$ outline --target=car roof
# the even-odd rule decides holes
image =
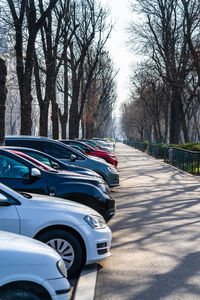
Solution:
[[[51,138],[40,136],[36,136],[20,135],[14,135],[10,136],[6,136],[5,139],[29,139],[42,140],[40,139],[45,140],[52,140]]]
[[[18,139],[23,140],[30,140],[45,141],[54,143],[59,145],[63,147],[64,148],[66,148],[74,151],[76,154],[81,156],[85,158],[87,158],[87,156],[79,151],[73,148],[74,149],[71,149],[70,145],[65,144],[57,140],[54,140],[50,138],[46,137],[38,136],[34,136],[19,135],[15,136],[7,136],[6,135],[5,140],[9,140],[10,138],[10,140],[14,139],[14,140]]]

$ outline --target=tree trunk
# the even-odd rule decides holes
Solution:
[[[5,107],[7,90],[6,89],[6,82],[7,70],[5,61],[3,57],[3,56],[0,55],[0,145],[4,145],[5,143]]]
[[[56,101],[56,90],[55,83],[56,85],[56,80],[52,78],[51,96],[52,112],[52,138],[55,139],[59,139],[59,110],[58,103]]]
[[[65,50],[63,56],[64,54],[64,111],[62,115],[60,108],[59,111],[59,119],[60,119],[62,134],[61,132],[62,138],[62,139],[66,139],[67,137],[67,131],[68,113],[68,101],[69,87],[68,70],[68,63],[66,49]]]
[[[59,139],[59,121],[58,117],[59,111],[58,105],[54,100],[52,103],[52,138],[55,139]]]
[[[180,90],[179,92],[176,88],[176,86],[173,91],[172,101],[171,105],[170,120],[170,143],[175,144],[179,144],[180,139],[181,123],[181,105],[182,105],[181,101],[181,97]]]
[[[66,121],[61,118],[60,117],[60,121],[62,133],[61,134],[63,140],[64,138],[64,141],[67,137],[66,122]]]
[[[25,85],[23,91],[23,95],[21,99],[21,134],[24,135],[31,135],[32,133],[32,120],[31,116],[32,110],[32,98],[31,91],[30,87]],[[28,82],[24,83],[26,84],[27,83],[28,85]]]
[[[72,102],[70,107],[69,120],[69,139],[79,138],[79,125],[78,108],[79,91],[78,87],[76,90],[74,85],[74,89],[72,98]]]
[[[188,129],[186,124],[185,113],[183,110],[183,106],[181,102],[181,108],[180,112],[181,116],[182,129],[184,137],[184,142],[187,143],[189,142]]]
[[[48,135],[48,121],[49,113],[48,115],[49,107],[49,102],[42,101],[40,104],[40,136],[42,136],[47,137]]]

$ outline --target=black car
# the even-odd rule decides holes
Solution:
[[[60,172],[53,169],[48,171],[37,165],[5,149],[0,149],[0,181],[10,187],[18,191],[31,192],[59,197],[75,201],[91,207],[101,214],[107,222],[115,215],[115,202],[110,195],[103,192],[97,187],[88,183],[76,181],[74,177],[71,179],[67,176],[65,172]]]

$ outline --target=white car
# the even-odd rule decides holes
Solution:
[[[83,264],[90,264],[101,260],[110,256],[111,232],[101,215],[94,210],[84,205],[64,199],[36,194],[17,193],[17,192],[0,183],[0,230],[3,230],[28,236],[37,239],[46,243],[55,249],[62,256],[67,268],[69,277],[78,272]]]
[[[20,235],[2,231],[0,231],[0,299],[3,300],[68,300],[70,295],[70,284],[66,278],[67,274],[64,262],[59,255],[55,251],[45,244],[27,237]]]

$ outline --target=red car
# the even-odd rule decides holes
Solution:
[[[77,146],[80,148],[88,155],[94,156],[102,158],[107,162],[117,167],[118,161],[116,157],[112,153],[96,149],[94,147],[90,146],[85,143],[79,141],[69,140],[61,140],[61,142],[70,146]]]

